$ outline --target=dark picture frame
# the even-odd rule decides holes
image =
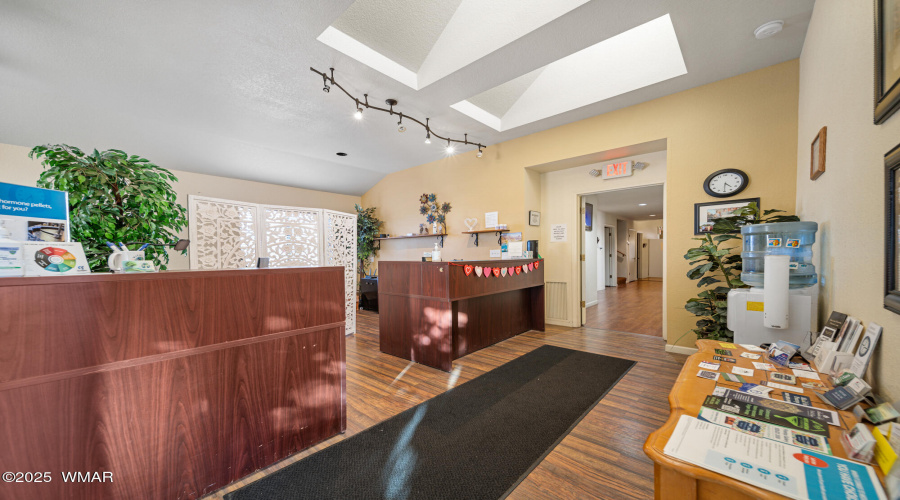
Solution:
[[[532,226],[540,226],[540,221],[541,213],[538,211],[531,210],[530,212],[529,210],[529,225]]]
[[[695,235],[711,234],[712,221],[717,217],[710,218],[711,211],[726,211],[721,216],[726,216],[728,210],[732,211],[738,208],[741,208],[755,202],[760,208],[760,197],[736,200],[718,201],[695,204],[694,217]]]
[[[874,124],[882,124],[900,108],[900,69],[895,69],[885,64],[889,60],[900,60],[900,0],[875,0],[875,26],[874,55],[875,59],[874,98]]]
[[[585,203],[585,231],[590,232],[592,231],[593,221],[593,205],[590,203]]]
[[[810,179],[815,180],[825,172],[826,168],[827,126],[823,126],[811,143],[810,178]]]
[[[898,265],[898,247],[900,243],[900,225],[898,219],[900,212],[898,205],[900,201],[900,171],[900,144],[885,155],[885,245],[884,308],[900,315],[900,289],[898,289],[898,273],[900,269]]]

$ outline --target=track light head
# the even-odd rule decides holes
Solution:
[[[454,148],[451,143],[449,139],[448,139],[446,148],[445,149],[446,153],[449,154],[453,154],[454,152]]]
[[[431,139],[430,132],[428,132],[425,139],[425,144],[431,144]]]
[[[361,120],[363,116],[363,113],[362,108],[357,108],[357,109],[354,114],[354,118],[358,120]]]
[[[482,158],[483,154],[483,152],[481,148],[479,148],[476,154],[477,159],[478,158]]]
[[[400,119],[398,122],[398,132],[400,132],[401,133],[406,131],[406,127],[402,124],[402,119],[403,117],[401,113],[400,118]]]

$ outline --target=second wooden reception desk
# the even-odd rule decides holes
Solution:
[[[533,271],[509,274],[509,269],[536,263],[532,259],[520,260],[448,262],[379,261],[379,304],[380,348],[382,352],[447,371],[451,370],[453,360],[530,330],[544,331],[544,268],[542,260]],[[472,270],[467,276],[465,265],[486,268],[503,267],[507,269],[506,275],[483,277]]]

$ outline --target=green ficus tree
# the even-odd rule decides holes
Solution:
[[[370,258],[376,255],[378,250],[375,246],[375,239],[384,222],[375,217],[375,207],[363,208],[359,205],[354,205],[358,216],[357,221],[357,235],[358,239],[357,256],[359,262],[358,271],[360,279],[366,276],[370,266]]]
[[[86,154],[78,148],[62,144],[37,146],[30,151],[29,157],[40,159],[44,167],[37,186],[68,192],[72,240],[82,243],[92,271],[108,271],[107,260],[110,251],[105,242],[170,244],[176,241],[178,233],[187,226],[186,208],[177,203],[177,196],[170,183],[178,181],[172,173],[139,156],[127,154],[120,150],[96,151]],[[166,269],[169,259],[164,246],[150,246],[145,249],[145,257],[162,270]]]
[[[684,257],[693,267],[686,273],[689,279],[698,281],[697,287],[701,288],[713,286],[702,291],[695,297],[687,300],[685,309],[700,318],[696,323],[697,328],[691,330],[698,338],[705,339],[724,340],[733,338],[733,332],[727,328],[727,295],[732,288],[747,288],[740,278],[742,267],[741,246],[726,245],[726,242],[742,239],[737,234],[743,225],[799,221],[799,217],[791,215],[778,215],[784,211],[772,209],[760,213],[757,203],[750,203],[748,206],[735,210],[731,216],[718,219],[714,223],[711,233],[693,239],[700,242],[698,246],[688,250]]]

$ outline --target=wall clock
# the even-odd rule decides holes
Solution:
[[[705,180],[703,186],[706,193],[713,197],[722,198],[733,196],[743,191],[749,183],[749,178],[747,174],[741,170],[737,169],[723,169],[709,175]]]

